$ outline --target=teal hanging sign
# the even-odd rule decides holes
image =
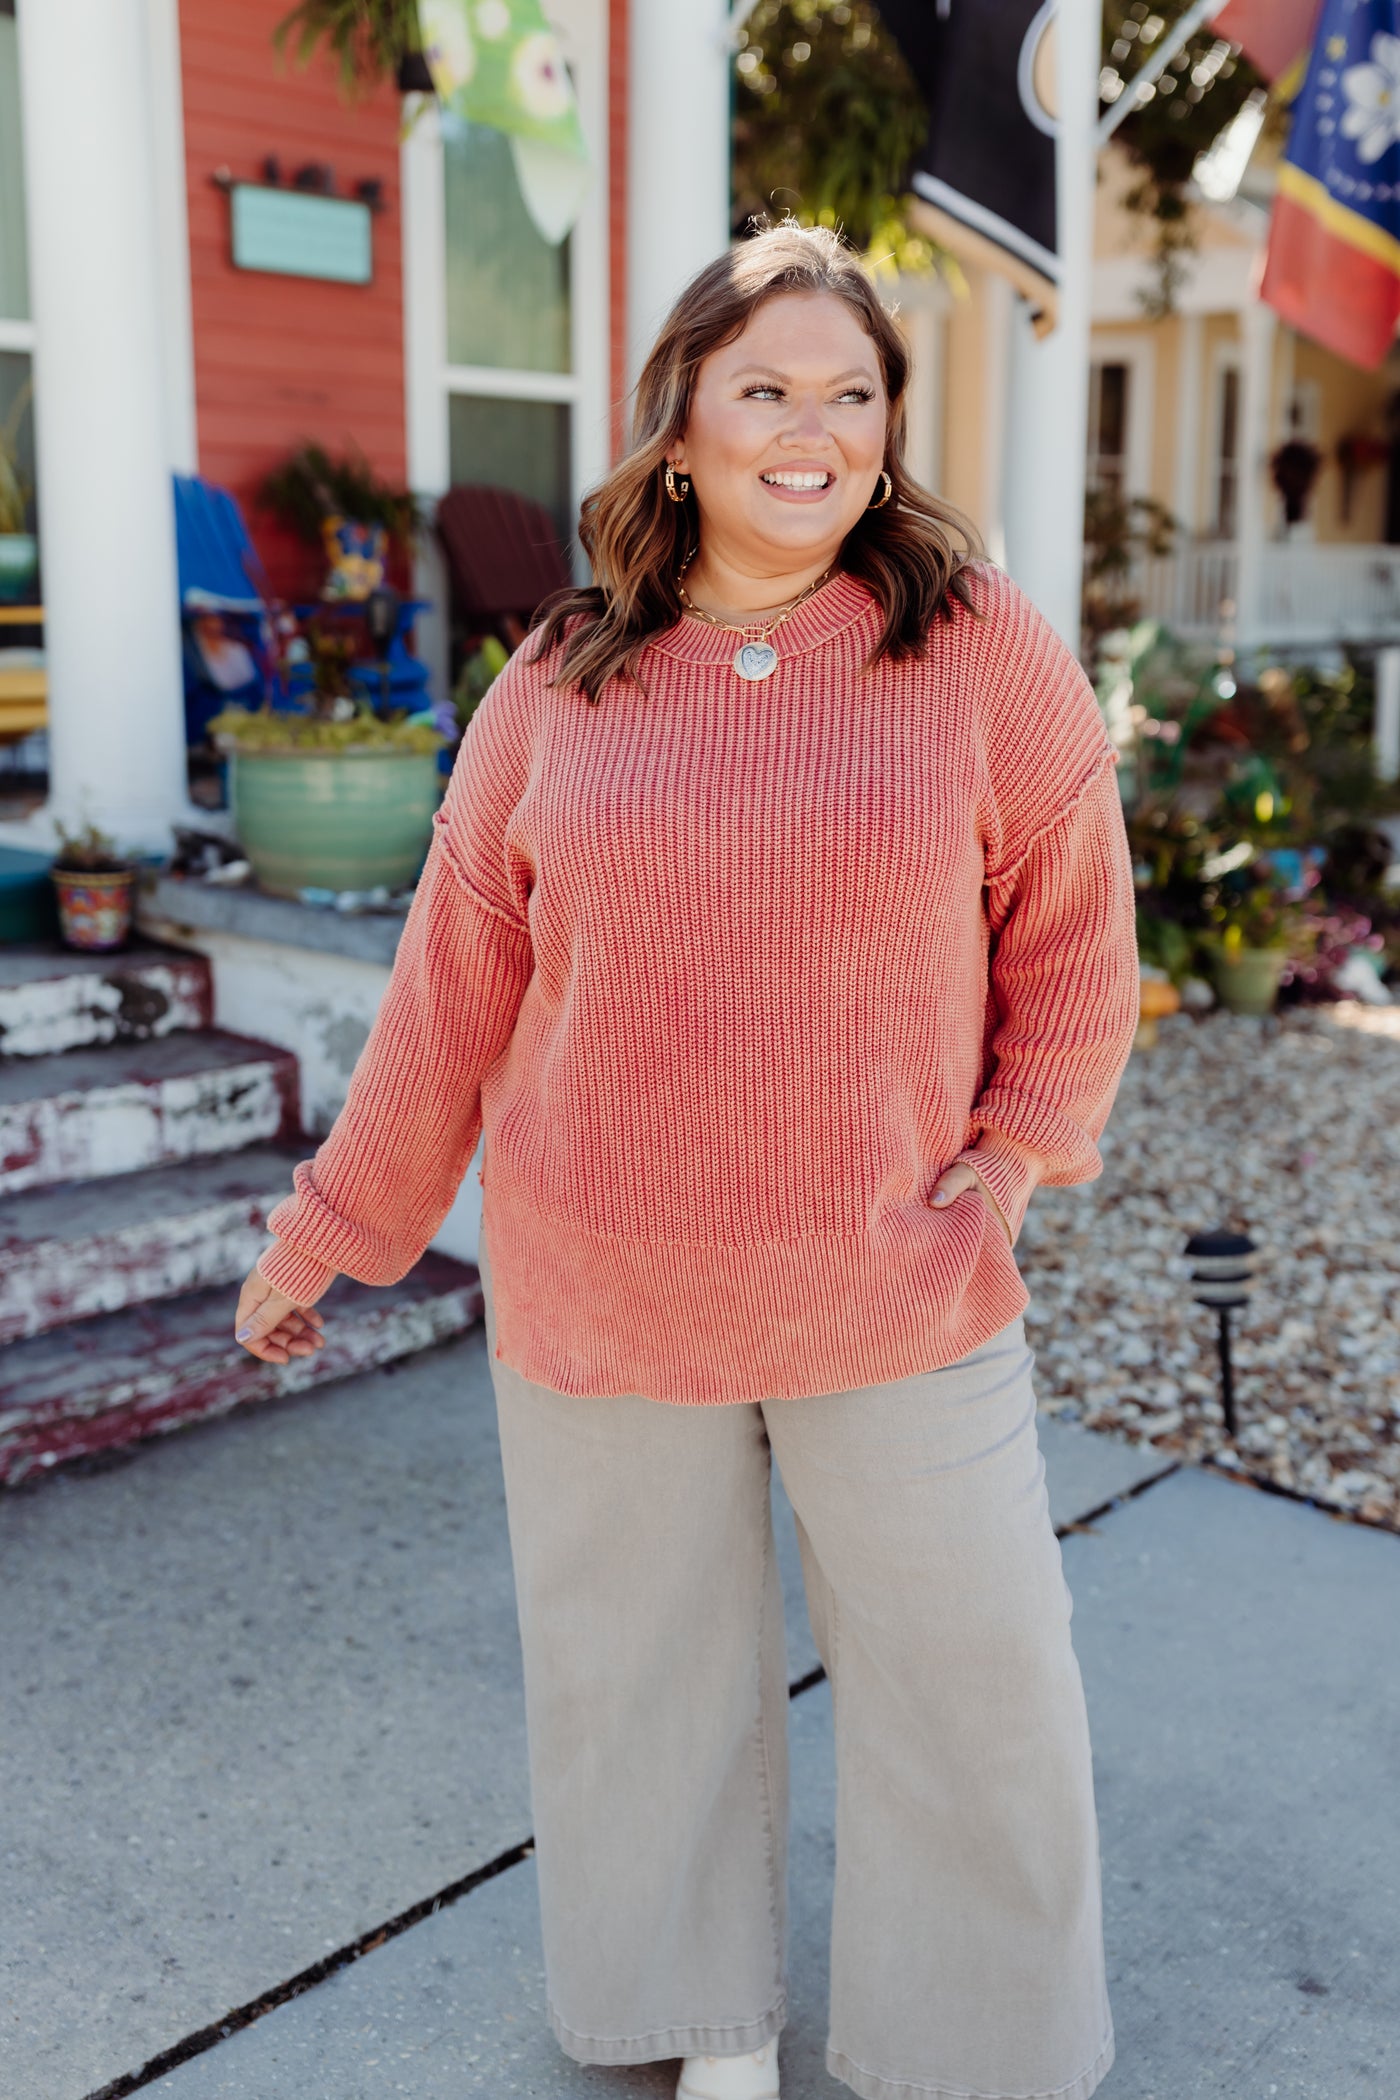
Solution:
[[[235,268],[363,286],[372,281],[372,234],[370,205],[358,200],[248,183],[230,185],[232,258]]]

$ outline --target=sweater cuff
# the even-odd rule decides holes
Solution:
[[[982,1185],[998,1214],[1012,1246],[1016,1243],[1024,1220],[1030,1197],[1040,1178],[1036,1156],[1026,1148],[1003,1139],[989,1131],[983,1131],[974,1145],[965,1148],[958,1156],[959,1162],[970,1167]]]
[[[264,1280],[299,1306],[311,1305],[322,1296],[339,1273],[335,1268],[299,1250],[282,1240],[276,1240],[262,1254],[255,1265],[256,1271]]]

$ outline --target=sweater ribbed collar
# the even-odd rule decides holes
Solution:
[[[773,638],[781,661],[819,647],[860,619],[874,604],[872,593],[857,579],[841,570],[786,619]],[[731,664],[740,638],[734,630],[715,626],[693,617],[684,616],[669,630],[654,638],[650,646],[676,659],[701,664]]]

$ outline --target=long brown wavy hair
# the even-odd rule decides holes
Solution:
[[[914,483],[904,464],[909,353],[854,251],[832,231],[785,222],[744,241],[700,271],[682,292],[660,330],[638,383],[633,448],[581,505],[579,537],[593,567],[594,584],[555,594],[536,614],[536,661],[563,642],[552,683],[578,685],[592,702],[613,677],[636,678],[641,649],[682,615],[676,578],[698,535],[694,494],[675,504],[664,491],[666,457],[684,438],[698,369],[709,354],[737,339],[760,304],[786,291],[834,294],[850,307],[879,354],[889,408],[884,464],[894,488],[885,506],[864,512],[843,543],[838,565],[867,586],[883,611],[884,625],[870,662],[924,654],[934,619],[952,617],[950,600],[971,604],[962,569],[982,551],[971,521]]]

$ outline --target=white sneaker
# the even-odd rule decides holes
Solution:
[[[776,2039],[770,2039],[758,2051],[736,2055],[696,2055],[684,2060],[675,2100],[780,2100]]]

